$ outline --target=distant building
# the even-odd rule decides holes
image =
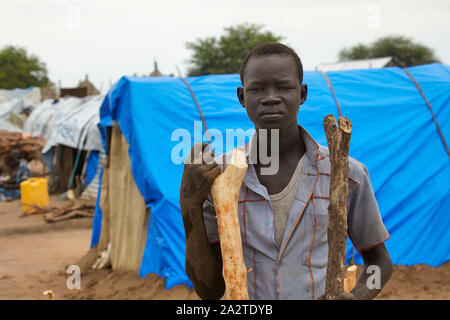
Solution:
[[[327,63],[319,65],[315,68],[317,72],[318,71],[329,71],[346,70],[365,69],[382,68],[394,66],[401,66],[400,62],[397,58],[390,56],[387,57],[376,58],[370,59],[366,59],[346,61],[334,63]]]
[[[88,96],[92,95],[96,95],[100,94],[100,93],[94,85],[89,81],[87,73],[85,76],[85,80],[84,81],[80,81],[78,85],[78,88],[83,88],[83,87],[87,88],[87,94]]]
[[[61,88],[60,91],[60,97],[68,96],[83,97],[100,94],[100,93],[93,84],[89,81],[88,77],[87,73],[84,81],[80,81],[77,87],[73,88]]]

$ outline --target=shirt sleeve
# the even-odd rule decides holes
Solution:
[[[350,238],[358,252],[370,249],[386,241],[390,236],[382,220],[374,193],[370,181],[369,174],[366,167],[363,164],[359,163],[357,170],[358,181],[351,182],[348,215],[348,233]]]
[[[209,243],[214,243],[219,241],[219,237],[217,220],[214,206],[212,197],[210,194],[204,202],[203,207],[203,215],[204,223]]]

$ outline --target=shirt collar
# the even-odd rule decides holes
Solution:
[[[324,156],[319,152],[319,145],[306,130],[302,126],[298,125],[299,131],[304,143],[306,150],[306,156],[310,161],[312,163],[316,164],[318,160],[322,160]],[[245,145],[243,147],[246,154],[247,160],[250,156],[256,142],[257,131],[255,131],[253,135],[249,142]]]

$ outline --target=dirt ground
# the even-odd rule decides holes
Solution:
[[[136,273],[114,271],[110,269],[102,270],[89,269],[81,275],[81,289],[68,290],[65,283],[70,274],[66,274],[67,265],[76,264],[88,253],[90,247],[92,218],[80,218],[48,224],[43,219],[42,214],[21,217],[20,201],[11,202],[0,202],[0,299],[4,300],[33,299],[43,299],[43,291],[52,290],[57,300],[94,299],[162,299],[181,300],[198,299],[197,295],[186,286],[177,286],[169,290],[165,289],[164,280],[155,275],[150,275],[145,278],[138,277]],[[392,278],[376,299],[450,299],[450,261],[436,269],[426,265],[406,266],[395,266]],[[56,196],[52,196],[50,205],[65,205],[71,203],[67,200],[62,201]]]

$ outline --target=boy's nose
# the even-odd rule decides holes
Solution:
[[[279,104],[281,101],[280,97],[273,92],[269,92],[261,101],[263,105],[268,105]]]

